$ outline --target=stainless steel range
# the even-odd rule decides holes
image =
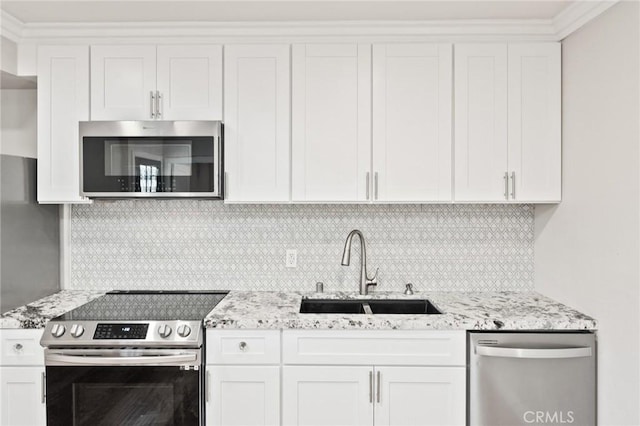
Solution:
[[[144,292],[122,291],[112,292],[54,319],[47,324],[40,344],[45,347],[47,425],[112,425],[116,424],[139,425],[204,425],[203,319],[228,292]]]

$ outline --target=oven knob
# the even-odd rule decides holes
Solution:
[[[162,338],[166,338],[170,336],[172,331],[171,327],[165,324],[161,325],[160,325],[158,329],[158,333]]]
[[[78,338],[83,335],[84,331],[84,327],[83,326],[78,324],[74,324],[71,328],[70,333],[73,337]]]
[[[62,336],[65,332],[65,328],[64,325],[60,324],[54,324],[51,329],[51,334],[55,337],[57,338]]]
[[[177,327],[177,333],[179,336],[184,338],[190,335],[191,331],[191,329],[188,325],[184,324]]]

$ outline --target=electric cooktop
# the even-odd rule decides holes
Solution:
[[[203,340],[202,320],[229,293],[225,291],[112,291],[88,303],[55,318],[46,325],[41,343],[43,347],[201,347]]]

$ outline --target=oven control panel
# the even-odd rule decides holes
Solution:
[[[203,330],[201,321],[176,321],[172,320],[152,321],[103,321],[85,320],[57,321],[53,320],[47,324],[40,344],[45,347],[108,347],[112,348],[121,347],[143,347],[147,348],[156,347],[169,348],[173,347],[188,348],[197,348],[203,345]]]
[[[135,323],[131,324],[121,323],[97,323],[93,339],[118,340],[137,339],[141,340],[146,339],[149,324],[145,324]]]

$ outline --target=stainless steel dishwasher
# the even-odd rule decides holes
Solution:
[[[472,426],[529,425],[533,424],[556,425],[596,425],[596,342],[594,332],[555,332],[551,333],[501,332],[496,333],[468,332],[468,343],[469,380],[468,387],[468,423]]]

